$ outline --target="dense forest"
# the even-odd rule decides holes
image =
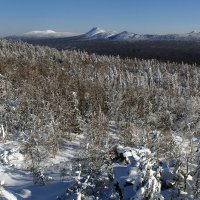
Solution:
[[[1,143],[8,141],[17,141],[20,145],[20,151],[26,158],[26,168],[36,179],[35,183],[48,184],[45,178],[45,162],[58,154],[61,149],[66,148],[68,143],[81,136],[80,151],[79,156],[71,163],[73,171],[78,168],[79,175],[72,187],[66,188],[58,199],[75,199],[74,194],[80,199],[185,199],[200,199],[200,159],[199,155],[200,119],[200,70],[199,65],[170,62],[164,62],[153,59],[130,59],[117,56],[102,56],[79,51],[59,50],[47,47],[35,46],[21,42],[13,42],[5,40],[0,40],[0,105]]]
[[[130,58],[134,59],[135,57],[141,59],[155,59],[167,62],[167,61],[174,62],[182,63],[183,62],[192,64],[196,63],[200,64],[200,42],[198,41],[171,40],[156,40],[122,41],[115,41],[107,39],[87,39],[82,36],[73,36],[75,37],[59,38],[43,39],[35,38],[37,39],[25,38],[21,38],[22,40],[31,44],[38,45],[42,45],[51,47],[56,48],[59,50],[77,50],[86,51],[90,53],[95,53],[101,55],[111,55],[119,56],[123,58]]]

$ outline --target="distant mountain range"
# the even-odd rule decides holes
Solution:
[[[125,31],[118,33],[117,33],[113,31],[106,31],[96,27],[92,29],[87,33],[85,34],[87,38],[94,39],[105,39],[121,41],[129,41],[148,40],[200,40],[200,32],[196,31],[193,31],[189,33],[181,34],[168,34],[164,35],[152,34],[139,34],[131,32]]]
[[[52,30],[38,31],[34,31],[28,32],[18,36],[9,36],[5,38],[14,39],[43,39],[58,38],[62,38],[80,36],[81,39],[89,40],[96,39],[103,39],[117,41],[130,41],[128,42],[135,41],[148,40],[152,41],[157,40],[168,40],[189,41],[193,41],[200,40],[200,32],[196,31],[193,31],[189,33],[181,34],[168,34],[164,35],[152,34],[139,34],[131,32],[125,31],[118,33],[114,31],[106,31],[97,27],[94,27],[88,32],[84,34],[78,34],[67,32],[56,32]]]

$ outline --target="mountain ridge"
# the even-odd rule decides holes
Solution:
[[[108,31],[101,29],[98,27],[94,27],[88,32],[84,34],[88,39],[106,39],[118,41],[129,41],[148,40],[181,40],[185,41],[190,40],[188,41],[195,40],[200,40],[200,32],[199,32],[196,30],[192,31],[188,33],[183,33],[177,34],[179,33],[171,34],[162,34],[164,35],[158,34],[140,34],[132,32],[126,31],[119,32],[113,31]]]
[[[171,40],[192,41],[200,41],[200,32],[199,32],[195,30],[187,33],[183,33],[177,34],[179,33],[171,34],[162,34],[164,35],[158,34],[140,34],[132,32],[126,31],[119,32],[113,31],[107,31],[98,27],[94,27],[87,32],[82,34],[67,32],[57,32],[53,30],[48,30],[38,31],[38,30],[25,33],[22,34],[18,36],[9,36],[5,38],[14,39],[33,39],[50,38],[48,39],[55,38],[64,38],[77,36],[81,36],[82,39],[88,40],[101,39],[117,41],[127,41],[131,42],[145,40]]]

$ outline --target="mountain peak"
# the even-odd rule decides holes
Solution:
[[[126,31],[124,31],[119,34],[128,34],[130,32]]]
[[[189,33],[192,34],[200,33],[196,30],[193,30],[193,31]]]
[[[106,31],[97,27],[93,27],[90,31],[86,33],[86,35],[87,37],[91,37],[97,34],[103,33],[107,32]]]
[[[89,31],[97,31],[102,30],[98,27],[94,27]]]

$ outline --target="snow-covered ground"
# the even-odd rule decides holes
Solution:
[[[20,144],[18,142],[10,141],[5,142],[0,144],[0,157],[1,161],[0,170],[0,180],[2,185],[1,188],[0,197],[4,197],[4,199],[12,200],[16,199],[45,200],[51,200],[55,199],[65,191],[68,186],[72,184],[73,180],[72,173],[72,164],[77,157],[80,151],[80,142],[82,139],[82,135],[79,135],[72,141],[65,144],[65,145],[53,159],[53,157],[48,160],[45,166],[45,172],[53,179],[44,186],[41,186],[33,183],[33,177],[31,173],[26,169],[26,165],[28,161],[21,152]],[[61,182],[60,172],[62,168],[66,168],[67,174]]]

